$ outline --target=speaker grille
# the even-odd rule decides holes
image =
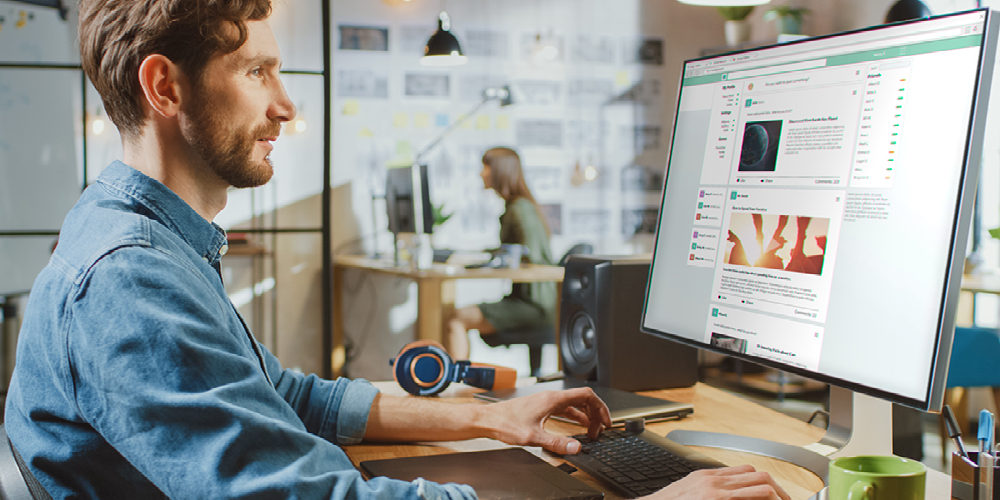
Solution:
[[[567,323],[567,327],[560,339],[564,368],[565,372],[585,380],[591,380],[596,377],[597,367],[597,342],[595,325],[589,314],[581,310],[576,310],[571,315]]]

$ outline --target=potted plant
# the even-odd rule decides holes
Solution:
[[[801,34],[801,27],[804,15],[808,13],[809,9],[801,7],[795,7],[787,6],[778,6],[771,9],[766,12],[763,17],[765,21],[775,21],[778,34]]]
[[[745,20],[753,10],[754,6],[730,6],[728,7],[717,7],[718,11],[726,21],[725,28],[726,43],[730,46],[735,46],[750,40],[750,26]]]

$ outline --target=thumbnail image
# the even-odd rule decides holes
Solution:
[[[778,269],[793,272],[818,275],[822,273],[829,223],[828,218],[766,214],[743,212],[733,212],[730,219],[725,260],[727,264],[761,268]]]
[[[747,348],[748,343],[746,339],[742,339],[723,334],[713,332],[710,341],[710,345],[734,352],[746,354]]]
[[[338,29],[340,37],[339,50],[345,50],[388,51],[388,28],[379,26],[361,26],[339,25]]]
[[[445,74],[431,73],[405,73],[405,96],[431,97],[448,97],[450,94],[450,82],[449,75]]]
[[[767,121],[747,122],[745,126],[738,170],[742,172],[746,171],[775,172],[778,145],[782,124],[781,120]]]

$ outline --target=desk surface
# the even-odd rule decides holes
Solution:
[[[643,392],[642,394],[695,404],[695,413],[683,420],[650,424],[646,427],[661,435],[676,429],[705,430],[731,433],[778,440],[789,444],[802,445],[813,443],[823,436],[823,430],[796,419],[712,387],[700,383],[691,388]],[[822,480],[804,469],[778,460],[737,452],[699,447],[698,451],[731,465],[750,464],[759,470],[769,471],[793,498],[805,500],[822,488]],[[504,448],[509,446],[491,439],[477,439],[469,441],[398,444],[363,444],[344,447],[356,467],[361,461],[407,456],[418,456]],[[950,499],[948,476],[929,470],[927,499]],[[454,383],[442,396],[442,403],[472,402],[485,404],[473,398],[472,394],[481,390]],[[580,434],[582,427],[551,420],[545,426],[551,431],[565,435]],[[544,451],[540,448],[526,448],[556,466],[565,462],[560,457]],[[378,382],[377,386],[385,393],[400,395],[406,394],[393,382]],[[573,476],[603,491],[607,490],[583,471],[577,471]],[[608,492],[606,498],[615,499],[616,495]]]
[[[563,267],[555,265],[545,265],[523,264],[517,269],[504,268],[500,269],[490,268],[467,269],[462,265],[441,264],[436,263],[427,269],[412,269],[408,266],[397,266],[390,260],[373,259],[363,256],[344,255],[335,257],[334,262],[336,267],[362,269],[380,273],[406,277],[417,280],[426,279],[452,280],[459,279],[507,279],[518,282],[545,281],[559,281],[563,279]]]
[[[994,274],[982,274],[968,275],[963,275],[961,287],[962,291],[978,293],[1000,294],[1000,275]]]

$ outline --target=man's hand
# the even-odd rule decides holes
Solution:
[[[751,500],[790,500],[789,496],[774,480],[767,472],[756,472],[752,466],[744,465],[743,466],[697,471],[663,489],[644,498],[652,500],[717,500],[728,499]]]
[[[580,451],[580,443],[575,439],[551,434],[544,430],[544,423],[551,416],[561,416],[577,422],[588,429],[588,435],[592,438],[596,438],[603,428],[611,426],[610,413],[605,403],[598,398],[591,388],[578,388],[561,391],[547,391],[516,399],[496,403],[489,408],[487,413],[488,417],[487,428],[491,429],[491,437],[509,444],[523,446],[540,446],[552,452],[562,454],[574,454]]]

